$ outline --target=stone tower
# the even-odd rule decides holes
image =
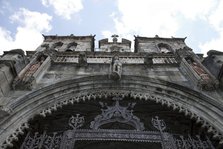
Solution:
[[[44,149],[72,149],[115,148],[142,149],[146,148],[163,149],[207,149],[222,148],[223,138],[223,70],[223,53],[211,50],[206,58],[196,54],[185,43],[185,38],[163,38],[158,36],[148,37],[135,36],[134,49],[131,49],[131,41],[126,39],[118,40],[118,35],[113,35],[111,43],[108,39],[99,40],[99,47],[95,48],[95,36],[72,36],[43,35],[45,41],[34,51],[26,51],[26,55],[21,49],[6,51],[0,57],[0,144],[2,149],[31,149],[35,148]]]

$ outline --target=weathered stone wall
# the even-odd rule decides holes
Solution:
[[[52,83],[52,82],[56,81],[60,81],[66,79],[72,79],[72,78],[77,76],[81,77],[99,75],[105,75],[109,76],[110,72],[110,64],[90,64],[89,63],[87,67],[80,67],[76,64],[52,64],[50,68],[46,71],[41,79],[39,79],[39,83],[44,84]],[[146,65],[142,64],[123,64],[122,73],[122,75],[136,76],[151,77],[149,78],[159,79],[180,84],[182,84],[188,81],[180,71],[178,67],[170,66],[165,66],[147,67]]]
[[[138,49],[134,49],[138,52],[146,52],[153,53],[151,52],[157,53],[161,53],[158,45],[161,44],[165,44],[171,47],[171,49],[174,50],[170,52],[174,52],[178,49],[185,47],[187,45],[184,42],[185,39],[183,38],[161,38],[157,37],[153,38],[141,37],[136,36],[138,37],[135,37],[135,45],[137,48]]]
[[[4,96],[7,96],[9,91],[11,90],[11,83],[14,77],[10,69],[11,68],[3,64],[0,64],[0,98]]]
[[[5,59],[1,61],[0,76],[0,134],[1,136],[0,141],[1,145],[6,139],[6,146],[9,145],[26,126],[27,122],[36,115],[40,115],[45,116],[60,107],[81,100],[105,97],[109,95],[130,96],[135,99],[139,99],[152,100],[184,113],[200,123],[221,140],[223,141],[223,99],[222,91],[218,86],[220,80],[216,79],[215,74],[212,75],[210,71],[203,66],[199,59],[184,42],[184,38],[168,38],[170,39],[156,37],[152,38],[136,37],[135,52],[127,52],[115,50],[111,52],[94,51],[94,36],[85,37],[63,36],[45,36],[44,42],[37,48],[36,53],[30,53],[29,57],[30,61],[28,65],[5,65]],[[161,53],[158,44],[169,45],[172,51],[169,53]],[[68,45],[73,42],[75,49],[66,52]],[[13,58],[9,56],[4,58]]]

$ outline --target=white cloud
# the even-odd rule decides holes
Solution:
[[[33,30],[31,29],[33,29],[37,31],[47,31],[51,30],[52,27],[51,26],[49,23],[49,22],[52,18],[52,17],[45,13],[36,12],[34,11],[30,11],[24,8],[20,8],[20,10],[10,17],[10,19],[12,22],[13,23],[19,23],[24,28]]]
[[[47,7],[52,6],[54,9],[55,13],[59,16],[61,16],[68,20],[71,19],[71,15],[75,14],[76,13],[77,13],[83,9],[83,7],[82,0],[42,0],[42,4]]]
[[[16,48],[20,48],[24,50],[35,50],[38,45],[40,45],[43,40],[42,34],[40,33],[50,31],[52,27],[51,28],[50,22],[53,18],[45,13],[41,13],[27,10],[28,9],[21,8],[20,10],[10,17],[12,23],[17,23],[19,24],[16,30],[15,36],[12,36],[11,32],[4,28],[0,27],[0,52],[2,53],[3,50],[8,50]]]
[[[177,19],[178,13],[190,19],[194,19],[197,17],[205,17],[213,6],[214,5],[213,0],[205,0],[207,1],[199,0],[186,0],[188,1],[182,0],[143,0],[134,0],[130,1],[122,0],[117,0],[118,8],[121,16],[113,15],[113,19],[115,24],[115,28],[118,34],[128,34],[135,34],[134,33],[142,35],[153,36],[158,33],[161,36],[170,36],[175,34],[178,29],[180,24]]]
[[[157,34],[162,37],[167,37],[176,36],[177,31],[179,31],[180,27],[187,24],[182,24],[182,18],[184,18],[188,21],[194,21],[200,19],[213,26],[215,30],[219,31],[223,31],[222,13],[223,15],[223,1],[217,0],[171,0],[133,0],[129,1],[123,0],[117,0],[117,4],[119,12],[117,12],[111,16],[114,22],[115,31],[114,32],[122,36],[126,37],[135,35],[148,36],[154,37]],[[220,41],[223,41],[223,33],[221,37],[210,42],[210,44],[206,43],[204,45],[200,45],[201,49],[205,52],[203,49],[209,45],[215,48],[218,44],[223,50],[223,44],[220,46]],[[112,32],[111,30],[106,30],[101,32],[105,37]],[[222,2],[220,6],[218,2]]]
[[[212,26],[219,34],[219,36],[218,37],[211,40],[205,43],[200,44],[199,46],[202,50],[202,53],[206,53],[205,54],[211,49],[222,51],[223,51],[223,43],[222,45],[223,41],[223,15],[222,17],[223,11],[223,1],[219,1],[219,3],[216,9],[208,16],[208,20],[209,22]]]

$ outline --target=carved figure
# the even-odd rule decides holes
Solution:
[[[85,53],[80,53],[79,55],[78,62],[79,66],[87,66],[87,58]]]
[[[202,78],[200,79],[206,80],[210,80],[210,77],[209,76],[205,71],[198,63],[193,61],[189,59],[187,61],[191,66],[196,73]]]
[[[211,78],[209,74],[200,66],[202,65],[198,65],[200,64],[196,62],[192,59],[191,58],[187,59],[187,61],[195,72],[196,72],[197,75],[200,76],[200,79],[198,80],[198,84],[197,84],[199,88],[206,90],[212,90],[216,88],[215,83]]]
[[[116,56],[113,58],[112,69],[111,78],[115,80],[117,80],[121,79],[122,68],[122,64],[121,61],[120,61],[118,56]]]
[[[195,62],[194,62],[191,64],[196,73],[204,80],[209,80],[210,78],[208,74]]]
[[[30,77],[34,74],[45,60],[45,58],[46,57],[42,56],[38,59],[40,60],[38,60],[33,64],[29,67],[29,68],[25,73],[22,79],[22,81],[27,82],[29,78]]]
[[[12,87],[15,89],[16,86],[23,87],[21,88],[27,89],[31,89],[33,80],[34,80],[34,78],[33,74],[35,73],[45,60],[46,59],[44,55],[41,56],[32,64],[31,65],[21,77],[17,77],[13,82]]]

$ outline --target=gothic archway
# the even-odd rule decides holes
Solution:
[[[78,78],[61,82],[42,88],[20,98],[8,105],[9,109],[11,109],[11,115],[5,118],[1,126],[6,129],[0,132],[2,137],[1,142],[4,148],[11,145],[14,140],[16,140],[18,135],[22,133],[27,126],[27,122],[35,116],[39,114],[44,117],[52,113],[52,112],[65,105],[87,100],[90,100],[98,98],[105,98],[113,96],[125,97],[129,97],[133,99],[149,101],[153,101],[162,105],[166,105],[167,107],[171,107],[175,110],[183,113],[200,123],[216,136],[221,139],[220,133],[222,133],[222,119],[216,120],[220,116],[219,110],[210,108],[210,104],[216,104],[216,107],[222,108],[218,105],[211,98],[194,91],[188,88],[167,82],[153,79],[134,76],[124,76],[118,83],[108,79],[107,76],[91,76],[93,77]],[[13,128],[18,128],[15,130],[11,129]]]
[[[25,135],[13,143],[15,145],[11,148],[17,149],[18,148],[25,149],[42,148],[63,149],[67,148],[71,149],[75,148],[76,149],[82,148],[83,149],[94,149],[97,145],[97,147],[111,148],[117,145],[120,147],[140,148],[150,147],[154,149],[185,148],[197,148],[201,147],[214,149],[215,142],[211,143],[210,137],[203,128],[202,130],[200,124],[196,124],[195,120],[191,120],[189,117],[185,117],[183,114],[172,110],[153,101],[146,101],[131,98],[127,96],[123,98],[115,96],[109,96],[106,98],[97,98],[94,100],[81,101],[72,105],[69,104],[47,116],[45,118],[38,116],[29,121],[29,129]]]

